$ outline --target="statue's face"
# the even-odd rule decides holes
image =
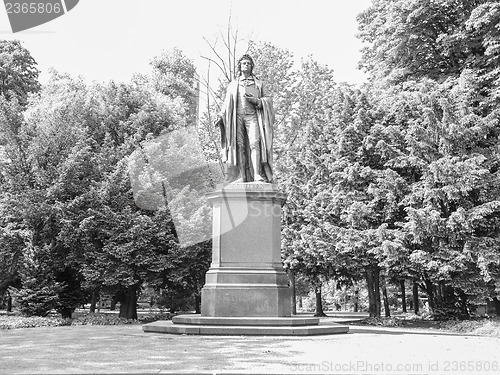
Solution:
[[[252,72],[252,65],[251,61],[247,59],[244,59],[240,61],[240,68],[241,72],[245,72],[250,73]]]

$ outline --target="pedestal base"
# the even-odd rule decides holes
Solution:
[[[143,332],[198,335],[232,335],[289,336],[326,335],[337,334],[344,334],[349,331],[349,327],[330,322],[320,323],[318,318],[291,317],[285,318],[245,318],[221,317],[209,318],[198,315],[181,315],[173,318],[172,321],[158,321],[143,325]]]
[[[207,317],[289,317],[291,313],[291,292],[288,284],[289,280],[282,267],[280,245],[281,208],[286,196],[278,191],[275,185],[263,183],[242,183],[240,184],[230,184],[215,191],[208,196],[213,208],[213,235],[212,264],[206,275],[206,282],[202,290],[201,301],[201,315]]]

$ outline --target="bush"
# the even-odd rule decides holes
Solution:
[[[147,323],[159,320],[170,320],[174,314],[162,311],[156,313],[152,313],[140,317],[139,320],[124,319],[115,314],[91,313],[85,312],[72,319],[65,319],[58,317],[39,317],[33,316],[29,317],[19,315],[19,313],[4,313],[0,314],[0,329],[32,328],[41,327],[73,326],[82,325],[114,325],[137,324]]]
[[[480,335],[491,336],[500,337],[500,320],[496,319],[498,320],[493,320],[487,321],[481,326],[476,328],[472,333],[475,334]]]
[[[98,314],[88,313],[72,319],[56,317],[43,317],[29,316],[31,317],[10,314],[4,315],[0,315],[0,329],[32,328],[41,327],[73,326],[80,325],[113,325],[136,324],[140,322],[121,318],[114,314]]]
[[[399,319],[398,318],[390,317],[381,317],[379,318],[368,318],[363,320],[363,323],[367,325],[379,326],[388,327],[395,327],[400,326],[402,325]]]
[[[88,314],[83,314],[71,320],[71,325],[114,325],[133,324],[137,323],[137,321],[130,319],[121,318],[114,314],[106,314],[86,313]]]
[[[71,321],[67,319],[46,317],[29,317],[19,316],[5,315],[0,317],[0,329],[32,328],[37,327],[47,327],[64,326],[71,325]]]
[[[58,298],[57,294],[60,287],[57,283],[54,287],[44,286],[23,287],[22,289],[9,288],[10,292],[15,299],[17,305],[20,311],[27,316],[38,316],[43,317],[47,316],[50,311],[55,308],[58,302]]]
[[[469,317],[463,313],[463,312],[456,308],[436,308],[431,314],[432,319],[438,321],[456,320],[459,319],[468,319]]]
[[[473,320],[451,321],[441,322],[440,328],[451,331],[455,332],[468,333],[476,335],[496,336],[500,337],[500,319],[475,319]]]
[[[142,323],[146,323],[153,322],[159,320],[171,320],[172,318],[175,314],[168,312],[161,311],[157,313],[151,313],[147,315],[139,317],[139,319]]]

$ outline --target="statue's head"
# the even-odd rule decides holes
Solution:
[[[254,62],[252,58],[248,54],[244,54],[238,61],[238,67],[237,65],[238,72],[238,76],[242,74],[242,66],[243,64],[243,69],[248,69],[248,65],[249,66],[250,72],[250,74],[252,74],[254,66]]]

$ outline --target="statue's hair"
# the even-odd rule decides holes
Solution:
[[[247,59],[245,60],[249,60],[251,62],[251,66],[252,74],[255,65],[254,61],[250,55],[246,54],[245,54],[238,60],[237,67],[237,72],[239,77],[241,74],[241,61]]]

